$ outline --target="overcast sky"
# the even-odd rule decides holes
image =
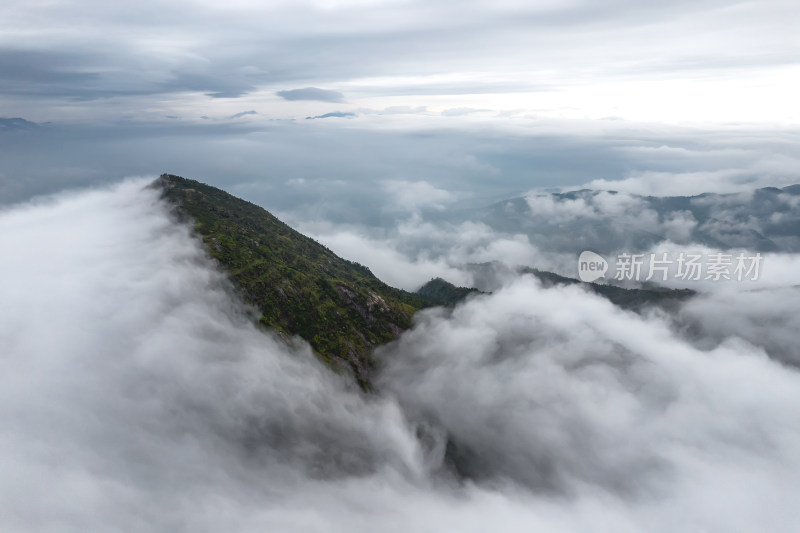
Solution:
[[[129,5],[97,1],[4,1],[0,7],[0,118],[0,203],[14,202],[46,192],[134,175],[173,172],[231,188],[274,210],[314,209],[320,198],[355,197],[363,204],[364,195],[387,196],[385,182],[421,183],[481,202],[540,187],[571,187],[663,171],[663,158],[631,157],[632,147],[674,148],[683,166],[669,172],[734,171],[757,167],[764,158],[774,162],[770,177],[753,172],[748,179],[755,184],[796,182],[796,162],[784,148],[795,141],[800,117],[794,95],[800,93],[799,6],[793,1],[732,2],[712,0],[657,3],[622,0],[467,1],[367,0],[337,1],[144,1]],[[754,157],[722,157],[712,165],[707,154],[746,150]],[[698,166],[686,162],[687,150],[699,153],[704,162]],[[315,180],[320,197],[299,190]]]
[[[10,1],[0,6],[3,114],[36,120],[159,120],[172,115],[185,120],[224,119],[251,110],[271,116],[299,118],[334,109],[384,108],[396,106],[424,107],[435,113],[467,107],[551,116],[599,117],[611,115],[634,120],[705,120],[797,123],[800,117],[788,98],[798,90],[798,3],[790,1],[737,2],[710,0],[659,3],[618,0],[599,2],[583,0],[426,2],[414,0],[364,1],[143,1],[131,6],[92,0],[70,1]]]

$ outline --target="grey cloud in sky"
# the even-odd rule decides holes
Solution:
[[[327,90],[314,87],[308,87],[300,89],[286,90],[279,91],[275,94],[288,101],[319,101],[333,103],[339,103],[344,102],[344,95],[339,92],[331,90]]]
[[[8,125],[0,131],[0,194],[5,204],[62,188],[168,171],[202,179],[224,187],[232,186],[273,210],[319,213],[320,206],[337,221],[389,220],[378,181],[426,181],[436,188],[457,192],[464,202],[491,203],[537,188],[595,184],[600,188],[614,188],[615,182],[643,195],[649,190],[679,194],[712,175],[714,187],[723,187],[732,175],[739,183],[791,177],[798,133],[793,129],[695,130],[610,121],[549,123],[539,120],[535,106],[550,93],[599,82],[626,82],[639,75],[661,82],[686,71],[699,71],[703,78],[749,76],[750,70],[792,64],[785,41],[795,7],[777,1],[733,6],[721,1],[645,4],[619,0],[599,6],[592,2],[498,3],[400,2],[378,6],[348,3],[324,9],[310,2],[241,5],[236,9],[208,3],[144,1],[134,13],[112,4],[93,0],[55,3],[44,13],[35,3],[12,0],[4,4],[0,29],[0,115],[53,125],[22,137]],[[514,117],[464,128],[463,121],[482,120],[491,113],[447,116],[490,107],[461,98],[496,93],[499,109],[521,109]],[[306,117],[336,117],[320,105],[346,100],[360,110],[354,120],[301,120]],[[262,116],[236,125],[222,124],[256,108]],[[315,187],[279,188],[276,184],[302,178]],[[187,146],[203,146],[203,154],[192,158],[182,156]],[[644,102],[643,106],[660,108],[677,102]],[[692,42],[674,41],[675,34],[692,34]],[[612,109],[600,116],[625,116]],[[269,122],[264,117],[286,119],[286,123]],[[400,129],[383,128],[396,121]],[[521,93],[526,101],[511,101]]]
[[[314,116],[309,116],[305,118],[308,120],[318,119],[333,118],[351,118],[357,115],[352,112],[340,112],[331,112],[320,115]]]
[[[188,72],[178,71],[170,72],[168,80],[156,85],[147,91],[152,93],[193,91],[202,92],[213,98],[239,98],[257,87],[240,76],[230,75],[224,67],[216,71],[204,72]]]
[[[104,52],[80,49],[63,51],[59,50],[26,50],[7,48],[0,51],[0,93],[24,98],[28,100],[62,98],[72,100],[91,100],[102,98],[124,97],[168,93],[198,91],[214,98],[228,98],[239,97],[254,89],[255,85],[246,76],[232,72],[230,68],[220,62],[199,66],[187,63],[176,68],[166,68],[155,58],[153,64],[143,65],[131,55],[122,42],[112,45]]]
[[[390,95],[524,92],[640,76],[657,79],[700,70],[705,74],[723,69],[726,76],[793,64],[796,58],[788,44],[798,7],[776,0],[751,5],[719,1],[654,3],[615,2],[549,2],[542,4],[507,3],[495,4],[410,1],[379,6],[348,4],[323,9],[311,2],[243,5],[236,9],[193,2],[144,1],[136,13],[102,1],[60,2],[43,11],[36,3],[10,0],[4,4],[0,30],[0,94],[12,96],[4,106],[15,106],[24,117],[29,108],[48,114],[47,121],[59,118],[64,100],[107,98],[105,110],[121,104],[113,98],[125,97],[127,109],[147,105],[129,97],[196,92],[218,99],[240,97],[262,89],[272,92],[284,85],[306,88],[278,90],[287,100],[341,102],[343,95],[316,87],[378,76],[398,77],[394,83],[360,88],[363,93]],[[484,75],[458,82],[450,80],[419,80],[427,76],[454,75],[456,80],[475,71]],[[675,42],[676,34],[693,35],[691,40]],[[13,114],[0,103],[1,115]]]
[[[249,115],[257,115],[258,113],[254,110],[249,110],[247,111],[243,111],[235,114],[230,117],[231,119],[235,119],[243,117]]]
[[[8,95],[25,95],[29,97],[46,96],[76,97],[86,94],[99,79],[97,58],[79,51],[37,50],[30,50],[10,48],[2,43],[0,47],[0,93]]]

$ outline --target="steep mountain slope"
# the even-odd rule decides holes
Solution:
[[[418,310],[435,305],[452,306],[473,294],[481,294],[482,290],[455,286],[439,278],[429,281],[414,294],[388,286],[373,275],[367,267],[341,258],[319,243],[297,232],[262,208],[209,185],[165,173],[152,185],[162,190],[162,197],[174,206],[177,216],[192,223],[210,255],[224,268],[245,299],[261,311],[260,324],[287,335],[297,335],[306,340],[320,357],[335,368],[350,368],[361,385],[368,388],[372,347],[392,341],[410,327],[413,314]],[[585,284],[591,290],[624,308],[639,309],[652,305],[673,306],[693,295],[693,291],[676,291],[658,288],[626,289],[607,285]],[[580,283],[576,280],[533,269],[522,269],[518,273],[531,273],[540,278],[546,286]],[[491,265],[473,265],[477,274]]]
[[[431,304],[419,296],[388,286],[373,275],[368,268],[341,258],[322,245],[292,229],[262,208],[205,184],[165,173],[153,184],[162,189],[163,198],[174,205],[179,216],[192,220],[208,251],[228,272],[247,300],[259,308],[262,314],[260,323],[286,334],[301,336],[328,363],[338,367],[342,361],[352,369],[361,384],[366,385],[372,347],[392,340],[411,325],[411,317],[415,311]]]

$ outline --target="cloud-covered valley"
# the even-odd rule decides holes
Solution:
[[[267,528],[300,531],[483,531],[490,527],[506,531],[668,531],[694,529],[713,531],[789,530],[800,518],[794,501],[800,481],[800,374],[769,356],[788,331],[780,316],[797,316],[797,299],[790,290],[771,294],[775,320],[760,320],[762,312],[738,313],[734,329],[700,304],[685,310],[703,327],[687,333],[663,313],[636,315],[575,287],[543,289],[531,276],[513,279],[493,294],[477,296],[449,311],[436,308],[419,314],[414,328],[378,352],[377,393],[367,394],[320,363],[302,341],[282,338],[253,326],[253,313],[241,302],[186,227],[176,223],[143,179],[109,187],[62,195],[4,209],[0,215],[0,247],[7,252],[0,261],[2,309],[0,324],[0,424],[1,529],[12,531],[262,531]],[[744,294],[729,293],[724,308],[756,309]]]

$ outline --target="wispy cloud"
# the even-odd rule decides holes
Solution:
[[[344,102],[344,95],[340,92],[312,87],[307,87],[300,89],[286,90],[278,91],[276,94],[285,100],[292,101],[317,101],[333,103],[339,103]]]
[[[231,119],[235,119],[243,117],[249,115],[257,115],[258,113],[254,110],[249,110],[247,111],[243,111],[235,114],[229,117]]]
[[[314,116],[310,116],[306,117],[306,120],[322,119],[331,118],[351,118],[356,116],[356,114],[352,112],[340,112],[331,112],[320,115]]]

